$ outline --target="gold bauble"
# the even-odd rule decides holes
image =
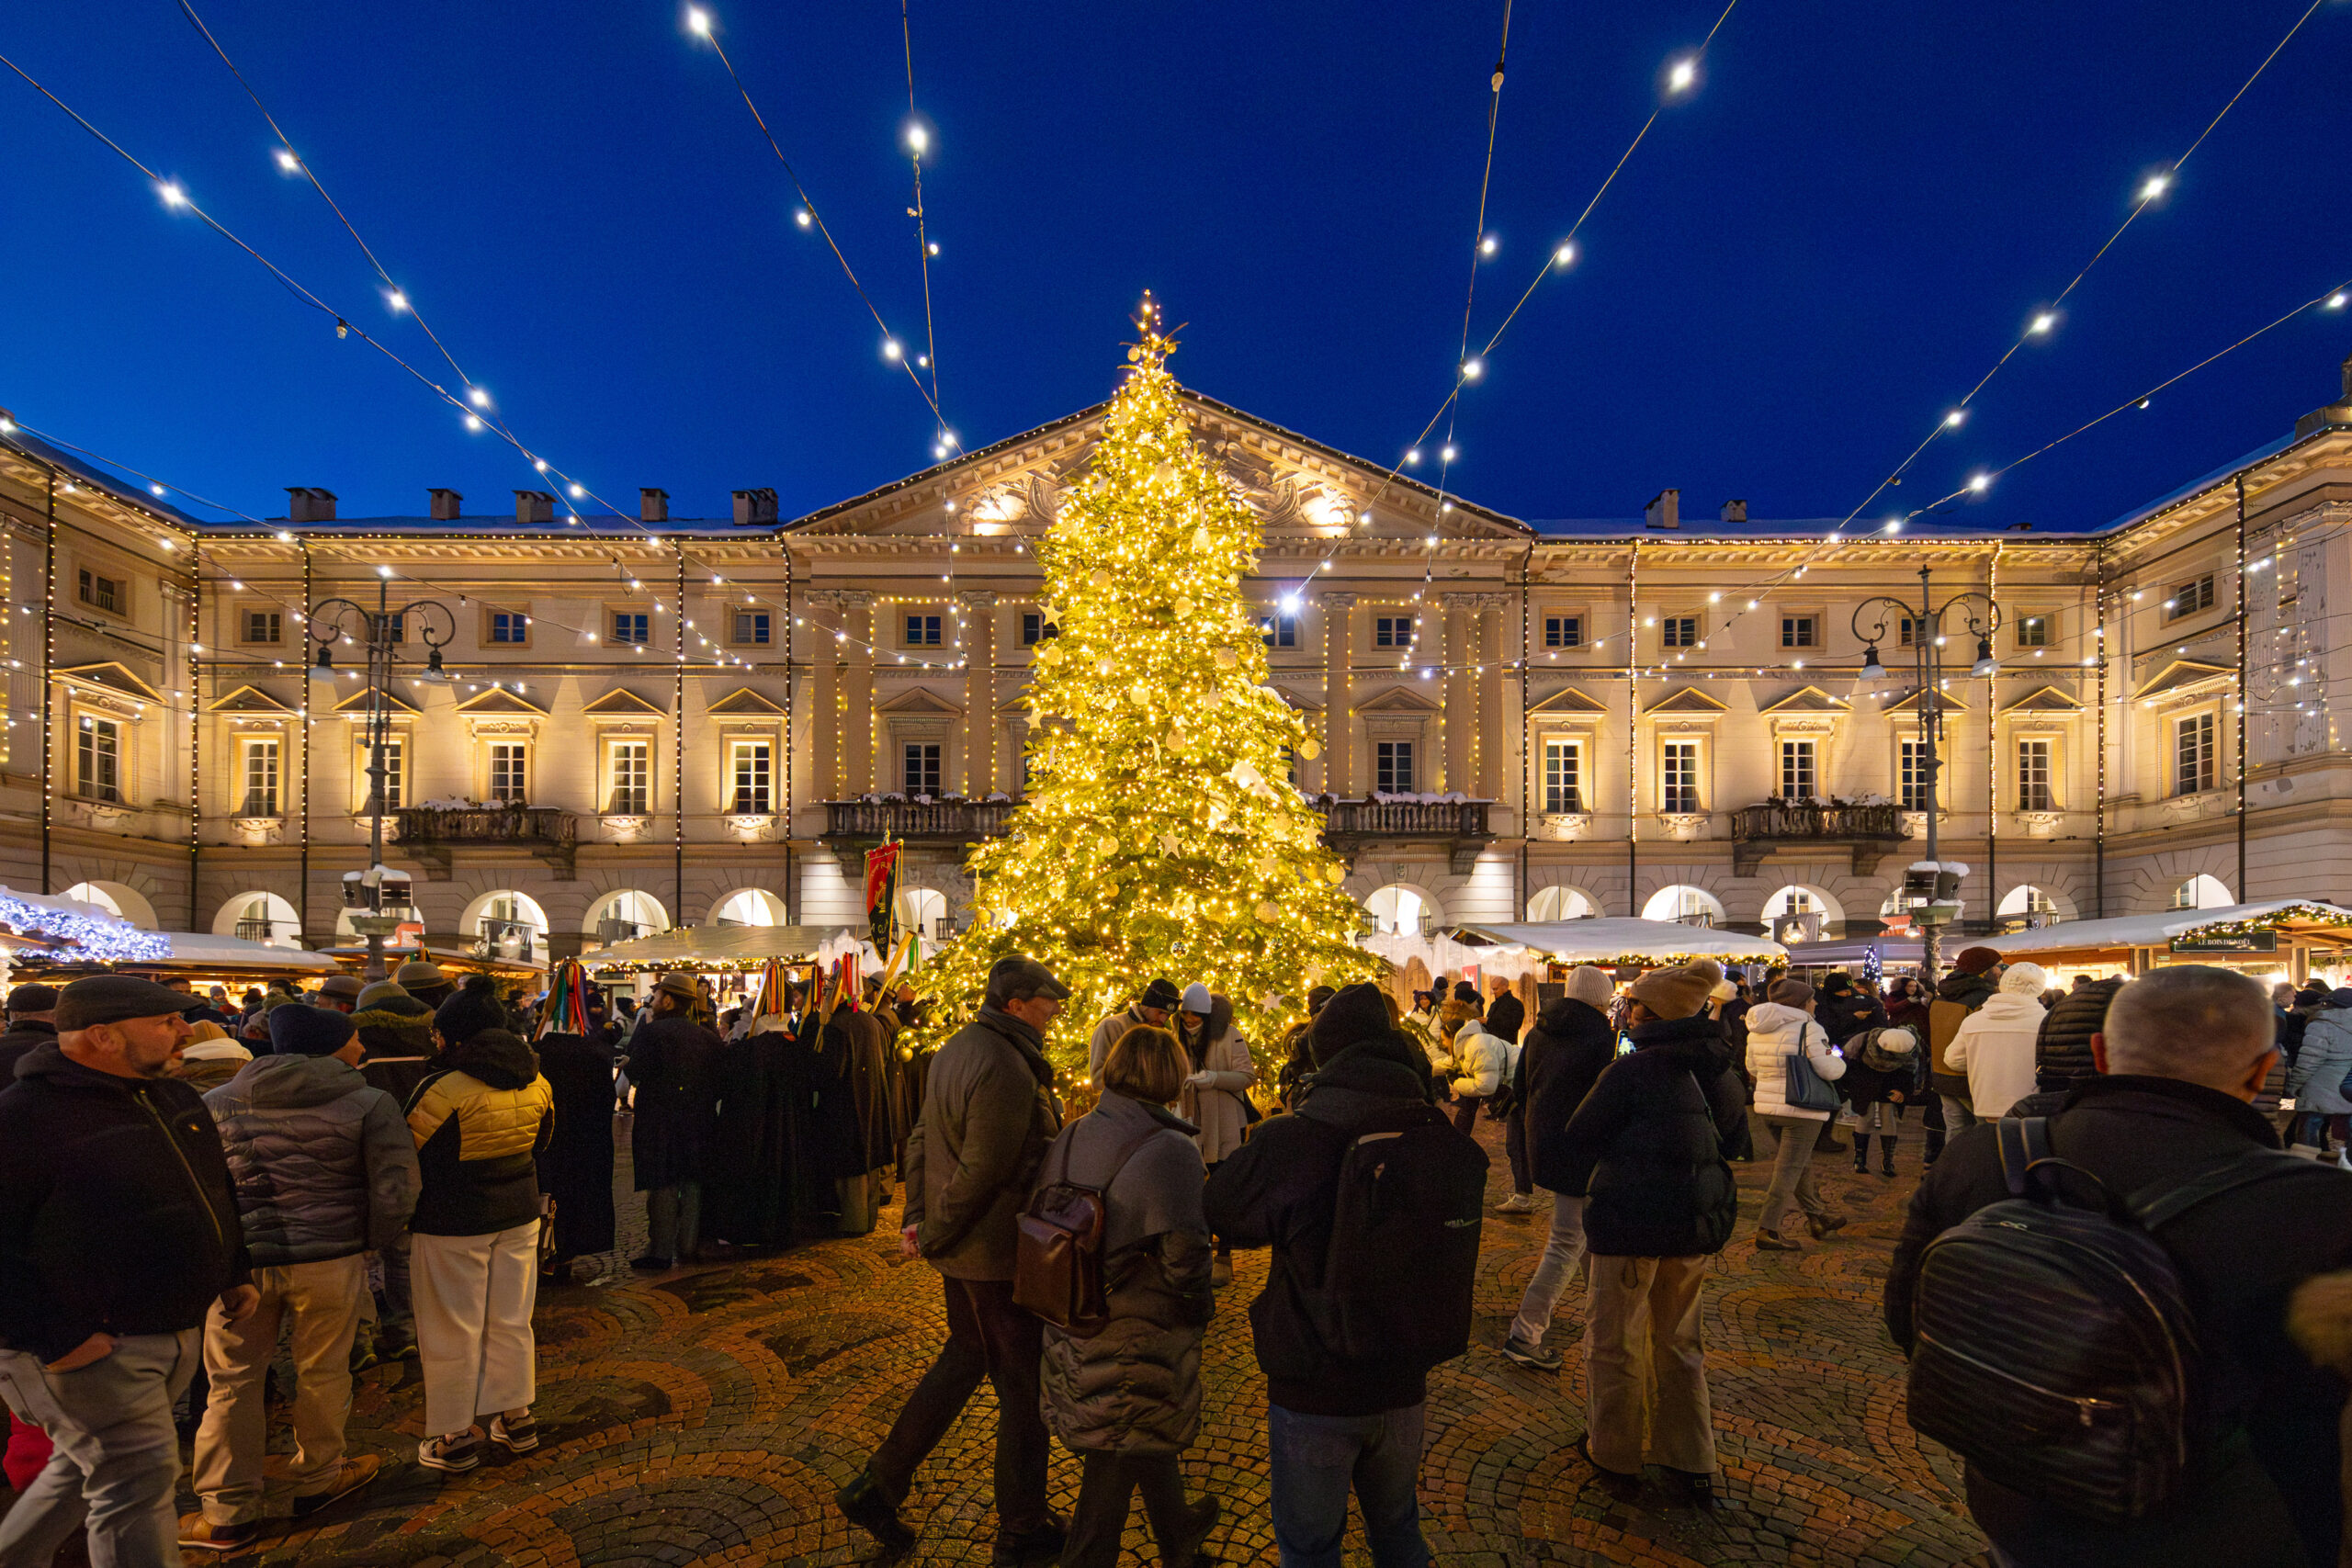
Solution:
[[[1218,648],[1214,654],[1214,661],[1218,669],[1227,671],[1236,670],[1239,661],[1239,655],[1235,649],[1228,648]]]
[[[1258,902],[1255,911],[1256,917],[1261,922],[1271,923],[1277,919],[1280,914],[1279,907],[1272,900]]]
[[[1107,592],[1113,587],[1114,580],[1110,571],[1106,569],[1097,569],[1091,575],[1090,581],[1091,587],[1097,592]]]
[[[1344,882],[1346,874],[1344,868],[1335,864],[1326,868],[1324,874],[1326,881],[1336,887]]]
[[[1301,760],[1312,761],[1319,757],[1321,748],[1318,742],[1312,739],[1301,741],[1296,749],[1296,754]]]
[[[1210,531],[1205,525],[1196,526],[1192,538],[1192,547],[1195,552],[1206,552],[1212,548],[1214,541]]]

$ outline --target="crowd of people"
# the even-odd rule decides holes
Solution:
[[[1565,1368],[1549,1337],[1579,1271],[1589,1483],[1631,1498],[1655,1465],[1675,1502],[1711,1506],[1719,1468],[1702,1329],[1707,1282],[1739,1219],[1738,1162],[1770,1163],[1752,1242],[1758,1254],[1804,1251],[1845,1226],[1813,1163],[1850,1135],[1856,1172],[1892,1178],[1904,1120],[1918,1106],[1926,1166],[1886,1280],[1887,1330],[1908,1355],[1955,1287],[1931,1259],[1977,1213],[2041,1189],[2008,1165],[2008,1137],[2135,1203],[2170,1185],[2198,1188],[2153,1221],[2194,1316],[2197,1400],[2176,1474],[2129,1517],[2095,1517],[1960,1438],[1971,1509],[2005,1563],[2324,1563],[2343,1539],[2345,1373],[2352,1371],[2352,1174],[2340,1156],[2352,1072],[2352,990],[2279,989],[2193,964],[2057,987],[2040,966],[1971,946],[1934,982],[1776,974],[1753,984],[1702,958],[1619,979],[1582,966],[1544,988],[1532,1021],[1509,986],[1442,978],[1408,1010],[1375,985],[1315,988],[1266,1085],[1228,998],[1161,976],[1091,1028],[1078,1115],[1046,1050],[1070,993],[1042,964],[1000,962],[972,1018],[933,1051],[899,1043],[920,1015],[909,988],[780,996],[727,1012],[692,976],[664,976],[645,1001],[513,1004],[488,981],[410,963],[389,980],[228,998],[116,975],[14,989],[0,1044],[0,1360],[17,1500],[0,1523],[0,1568],[43,1563],[79,1530],[99,1563],[146,1564],[250,1546],[266,1531],[266,1403],[287,1407],[292,1516],[301,1521],[368,1486],[385,1462],[345,1443],[356,1371],[414,1356],[425,1406],[416,1462],[447,1473],[537,1448],[533,1316],[539,1288],[614,1248],[616,1115],[646,1205],[646,1273],[873,1227],[901,1188],[899,1247],[940,1276],[946,1339],[836,1507],[890,1552],[919,1539],[901,1515],[927,1460],[985,1379],[995,1389],[995,1564],[1110,1568],[1136,1495],[1163,1562],[1192,1568],[1222,1505],[1186,1495],[1181,1460],[1203,1427],[1202,1346],[1238,1248],[1272,1251],[1249,1330],[1263,1374],[1273,1534],[1285,1568],[1337,1565],[1353,1496],[1377,1568],[1426,1562],[1418,1497],[1430,1372],[1466,1348],[1487,1169],[1477,1121],[1500,1122],[1510,1185],[1497,1212],[1549,1215],[1542,1251],[1498,1348],[1532,1372]],[[1083,1314],[1042,1305],[1037,1272],[1057,1244],[1083,1251],[1094,1300]],[[1075,1510],[1051,1510],[1046,1475],[1054,1440],[1082,1461]],[[1070,1241],[1046,1195],[1085,1195],[1100,1223]],[[2287,1145],[2244,1185],[2213,1170]],[[187,1438],[198,1509],[175,1512]],[[270,1388],[285,1344],[292,1388]]]

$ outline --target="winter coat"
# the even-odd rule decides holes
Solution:
[[[13,1083],[0,1092],[0,1343],[53,1361],[98,1331],[119,1336],[177,1332],[198,1326],[219,1294],[251,1276],[220,1135],[199,1096],[174,1078],[123,1078],[71,1061],[53,1041],[28,1053]]]
[[[1945,1050],[1947,1069],[1965,1073],[1970,1102],[1980,1120],[2003,1116],[2017,1100],[2036,1092],[2035,1047],[2046,1013],[2036,995],[2003,989],[1965,1018]]]
[[[1107,1188],[1102,1266],[1110,1321],[1098,1334],[1082,1338],[1047,1324],[1041,1371],[1041,1405],[1046,1424],[1073,1452],[1175,1453],[1189,1446],[1199,1430],[1201,1404],[1200,1357],[1204,1325],[1214,1311],[1209,1234],[1202,1205],[1205,1172],[1189,1124],[1161,1108],[1106,1091],[1095,1109],[1064,1129],[1043,1166],[1044,1174],[1083,1186],[1101,1186],[1122,1148],[1145,1138]]]
[[[1723,1055],[1720,1022],[1701,1017],[1645,1022],[1631,1032],[1635,1049],[1606,1068],[1566,1129],[1563,1156],[1564,1193],[1585,1195],[1584,1223],[1590,1251],[1601,1257],[1692,1257],[1718,1252],[1729,1238],[1737,1212],[1737,1189],[1721,1148],[1747,1111],[1744,1089]],[[1758,1029],[1755,1009],[1750,1014],[1751,1042]]]
[[[1296,1111],[1267,1120],[1240,1149],[1211,1173],[1204,1196],[1204,1213],[1213,1233],[1234,1247],[1273,1248],[1267,1286],[1250,1307],[1252,1343],[1272,1405],[1308,1415],[1364,1416],[1421,1404],[1427,1398],[1427,1368],[1392,1356],[1355,1361],[1330,1354],[1316,1329],[1303,1292],[1320,1288],[1336,1204],[1339,1172],[1353,1127],[1374,1117],[1394,1114],[1399,1104],[1426,1104],[1425,1080],[1414,1065],[1415,1046],[1394,1032],[1358,1043],[1338,1053],[1315,1074]],[[1417,1280],[1410,1259],[1397,1259],[1396,1289],[1447,1289],[1449,1281]]]
[[[1850,987],[1839,996],[1823,996],[1817,1002],[1814,1018],[1831,1044],[1839,1046],[1866,1029],[1885,1026],[1888,1018],[1881,1003],[1865,990]]]
[[[1438,1011],[1436,1032],[1442,1040],[1452,1041],[1463,1022],[1483,1017],[1479,1005],[1449,997],[1442,1004]]]
[[[1519,1043],[1525,1021],[1525,1006],[1515,993],[1507,991],[1494,998],[1488,1007],[1485,1023],[1488,1032],[1510,1043]]]
[[[1928,1003],[1931,1088],[1940,1095],[1964,1096],[1968,1093],[1966,1075],[1948,1064],[1946,1055],[1950,1043],[1966,1017],[1996,993],[1998,980],[1989,975],[1970,976],[1955,971],[1946,975],[1937,983],[1934,998]]]
[[[2346,1094],[2345,1080],[2352,1072],[2352,1010],[2331,1006],[2314,1014],[2306,1024],[2303,1042],[2287,1085],[2288,1093],[2296,1100],[2296,1111],[2340,1114],[2352,1111],[2352,1097]]]
[[[2203,1354],[2203,1387],[2220,1429],[2242,1429],[2249,1439],[2165,1507],[2128,1528],[2083,1524],[1970,1473],[1966,1497],[1977,1526],[2019,1562],[2090,1568],[2171,1568],[2334,1562],[2340,1509],[2336,1428],[2346,1390],[2340,1378],[2316,1370],[2283,1329],[2285,1308],[2299,1281],[2352,1265],[2352,1174],[2315,1162],[2302,1172],[2271,1178],[2212,1198],[2163,1229],[2164,1247],[2180,1269]],[[2062,1100],[2049,1128],[2053,1155],[2083,1167],[2119,1197],[2177,1183],[2247,1151],[2278,1146],[2269,1122],[2231,1095],[2176,1079],[2112,1074],[2082,1081]],[[1896,1345],[1909,1350],[1920,1252],[1938,1234],[1987,1205],[2007,1199],[1994,1127],[1981,1124],[1954,1135],[1917,1189],[1887,1274],[1884,1312]]]
[[[549,1086],[551,1131],[536,1164],[539,1187],[555,1201],[556,1252],[566,1258],[611,1251],[615,1244],[616,1219],[612,1190],[615,1167],[613,1052],[598,1036],[549,1032],[535,1043],[539,1069]]]
[[[367,1053],[358,1069],[370,1084],[389,1093],[398,1104],[405,1105],[419,1085],[438,1069],[433,1033],[433,1009],[406,996],[389,996],[352,1014],[356,1034]]]
[[[718,1089],[714,1075],[724,1044],[716,1033],[682,1012],[647,1016],[630,1040],[628,1074],[635,1089],[632,1131],[633,1181],[636,1190],[649,1190],[702,1179],[706,1153],[716,1123]]]
[[[233,1183],[249,1257],[257,1269],[332,1260],[389,1247],[396,1242],[417,1203],[422,1180],[417,1156],[400,1108],[388,1094],[368,1085],[356,1068],[331,1056],[272,1055],[254,1059],[204,1099],[220,1134]]]
[[[1842,1054],[1846,1063],[1844,1077],[1837,1081],[1839,1093],[1853,1106],[1860,1107],[1883,1102],[1894,1104],[1897,1093],[1905,1103],[1917,1100],[1925,1083],[1925,1027],[1891,1024],[1861,1032],[1849,1041]],[[1911,1052],[1898,1055],[1879,1047],[1881,1056],[1893,1058],[1895,1064],[1886,1067],[1874,1066],[1866,1057],[1864,1043],[1883,1036],[1888,1030],[1907,1027],[1915,1041]]]
[[[1769,1002],[1753,1006],[1747,1013],[1748,1038],[1745,1066],[1754,1084],[1754,1109],[1760,1115],[1819,1122],[1828,1121],[1831,1112],[1790,1106],[1787,1102],[1785,1058],[1802,1050],[1814,1072],[1825,1080],[1835,1081],[1846,1076],[1849,1062],[1835,1049],[1816,1019],[1801,1009]]]
[[[2098,1074],[2091,1054],[2090,1037],[2102,1031],[2106,1010],[2125,982],[2113,977],[2074,989],[2049,1010],[2039,1029],[2035,1050],[2035,1080],[2041,1092],[2062,1092]]]
[[[1486,1031],[1482,1024],[1465,1028],[1455,1039],[1454,1067],[1457,1076],[1450,1087],[1456,1099],[1481,1100],[1495,1094],[1508,1078],[1510,1052],[1505,1041]]]
[[[816,1065],[817,1100],[814,1117],[819,1143],[818,1160],[824,1173],[834,1179],[854,1179],[890,1166],[898,1156],[899,1135],[890,1089],[890,1043],[885,1024],[875,1013],[837,1009],[821,1029],[821,1056]]]
[[[1136,1006],[1131,1005],[1100,1021],[1090,1036],[1089,1052],[1089,1082],[1100,1083],[1103,1063],[1112,1045],[1130,1029],[1148,1026],[1147,1021],[1139,1016]]]
[[[984,1005],[975,1019],[959,1029],[936,1053],[926,1078],[921,1125],[910,1134],[902,1174],[907,1190],[902,1224],[917,1229],[919,1250],[943,1276],[970,1280],[1010,1280],[1013,1276],[1018,1221],[1046,1150],[1061,1128],[1061,1105],[1053,1091],[1054,1074],[1037,1031],[1007,1012]]]
[[[40,1045],[52,1043],[57,1040],[58,1032],[53,1023],[39,1020],[20,1019],[10,1022],[5,1033],[0,1033],[0,1089],[5,1089],[13,1080],[17,1065]]]
[[[1247,1092],[1257,1083],[1257,1067],[1241,1035],[1232,1023],[1233,1005],[1225,996],[1214,996],[1204,1031],[1207,1043],[1193,1062],[1194,1070],[1212,1074],[1211,1082],[1196,1087],[1188,1083],[1180,1094],[1175,1107],[1180,1116],[1198,1128],[1196,1142],[1205,1164],[1213,1168],[1241,1146],[1249,1118],[1244,1108]]]
[[[1576,1111],[1603,1071],[1616,1059],[1616,1035],[1605,1014],[1581,1000],[1564,996],[1546,1002],[1522,1044],[1519,1076],[1519,1100],[1525,1109],[1530,1168],[1535,1184],[1554,1192],[1566,1190],[1566,1131]]]
[[[464,1236],[489,1235],[527,1224],[538,1216],[539,1196],[535,1157],[552,1137],[552,1091],[527,1044],[504,1030],[487,1030],[441,1054],[440,1070],[424,1083],[408,1107],[407,1122],[418,1151],[424,1188],[410,1228],[417,1234]]]
[[[246,1065],[255,1059],[253,1052],[233,1041],[221,1039],[192,1043],[184,1049],[179,1059],[170,1069],[170,1076],[188,1084],[200,1094],[206,1094],[234,1077]]]

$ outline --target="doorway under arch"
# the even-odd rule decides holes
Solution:
[[[141,929],[152,931],[159,928],[153,904],[137,889],[118,882],[94,880],[78,883],[64,890],[62,896],[90,904],[105,912]]]
[[[893,912],[901,929],[918,931],[926,943],[937,941],[948,912],[947,901],[944,894],[935,889],[917,886],[902,888],[897,896]]]
[[[298,911],[288,900],[278,895],[257,889],[232,897],[223,904],[212,921],[212,933],[281,947],[300,948],[301,930]]]
[[[1722,902],[1705,889],[1690,885],[1672,885],[1657,890],[1644,905],[1642,918],[1645,919],[1709,927],[1718,927],[1725,923],[1726,914]]]
[[[652,895],[635,889],[619,889],[607,894],[591,905],[582,926],[583,934],[604,943],[627,940],[667,931],[671,923],[665,908]]]
[[[1399,882],[1383,886],[1366,897],[1363,905],[1374,921],[1376,934],[1421,935],[1434,931],[1444,922],[1444,909],[1428,891],[1414,885]]]
[[[1600,909],[1598,901],[1583,890],[1571,886],[1561,885],[1539,888],[1529,899],[1526,913],[1529,923],[1550,923],[1600,917]]]
[[[710,924],[762,927],[775,927],[788,924],[784,901],[775,894],[760,888],[742,888],[727,895],[714,905],[710,919]]]
[[[2236,902],[2228,886],[2218,878],[2207,874],[2199,874],[2180,883],[2171,895],[2170,908],[2183,910],[2199,910],[2226,907]]]

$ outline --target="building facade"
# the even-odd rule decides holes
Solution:
[[[1322,750],[1293,774],[1325,807],[1369,926],[1636,914],[1748,927],[1794,913],[1826,936],[1871,931],[1936,809],[1944,858],[1965,861],[1968,926],[2290,896],[2352,899],[2352,783],[2330,696],[2352,667],[2330,603],[2352,606],[2352,366],[2344,395],[2257,456],[2090,534],[1929,528],[1827,542],[1828,524],[1749,521],[1736,501],[1702,520],[1667,490],[1640,520],[1529,525],[1197,397],[1193,428],[1264,522],[1257,576],[1275,689],[1321,729]],[[773,491],[740,491],[728,519],[675,520],[650,489],[636,519],[573,519],[556,495],[518,491],[511,518],[432,490],[424,516],[342,520],[331,491],[294,488],[286,519],[204,524],[0,423],[8,710],[0,777],[0,884],[93,897],[145,924],[324,945],[344,939],[343,882],[369,864],[372,740],[383,737],[386,862],[413,878],[416,921],[436,944],[491,941],[555,957],[671,925],[855,921],[857,857],[886,832],[909,842],[903,913],[936,931],[967,909],[966,851],[999,826],[1022,790],[1031,652],[1052,630],[1033,547],[1096,436],[1100,407],[801,519],[779,519]],[[1889,679],[1859,690],[1871,651]],[[1941,661],[1924,702],[1922,654]]]

